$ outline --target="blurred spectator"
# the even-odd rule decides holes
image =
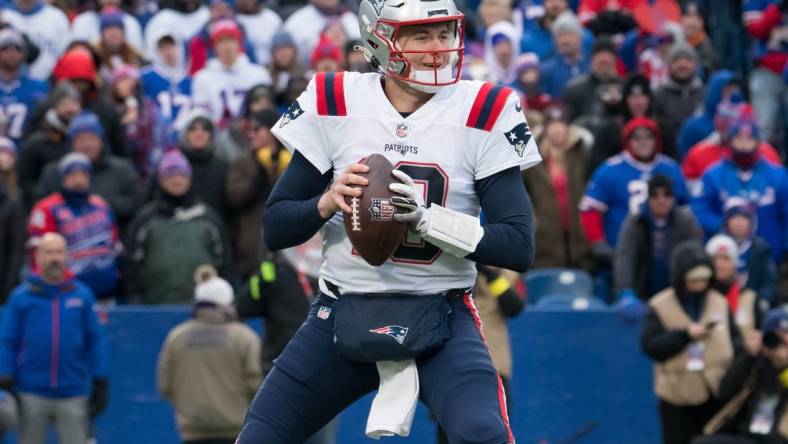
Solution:
[[[680,158],[683,160],[690,148],[705,138],[715,130],[715,117],[719,104],[724,101],[731,102],[732,95],[738,96],[740,102],[741,93],[739,80],[731,72],[723,70],[715,73],[709,79],[701,112],[697,115],[688,118],[683,124],[679,132],[677,141]]]
[[[682,14],[681,23],[684,36],[688,44],[694,48],[698,57],[698,62],[702,72],[701,76],[703,80],[707,80],[712,73],[717,69],[719,62],[719,57],[715,49],[711,40],[705,31],[705,21],[703,12],[697,2],[693,1],[684,1],[682,5]]]
[[[309,0],[309,3],[296,11],[285,21],[283,29],[295,38],[298,57],[303,65],[309,64],[311,56],[320,39],[320,35],[330,20],[339,19],[343,28],[349,39],[360,39],[358,18],[337,0]]]
[[[246,55],[252,63],[256,63],[256,58],[255,53],[252,47],[249,43],[246,30],[238,24],[235,18],[235,12],[232,5],[229,0],[211,0],[209,3],[209,9],[210,17],[208,21],[199,32],[188,41],[187,49],[188,71],[189,75],[193,75],[204,67],[208,61],[216,56],[212,34],[215,26],[221,22],[229,21],[235,24],[239,31],[240,36],[239,41],[241,49]]]
[[[512,84],[516,79],[516,61],[519,54],[519,34],[513,25],[506,21],[501,21],[489,27],[485,35],[484,46],[484,57],[488,71],[487,79],[492,82],[507,85]]]
[[[272,52],[271,61],[268,67],[272,79],[272,83],[275,92],[278,96],[286,94],[288,82],[294,77],[305,77],[306,70],[299,61],[295,41],[289,33],[285,32],[280,32],[274,36],[272,43]]]
[[[9,197],[4,185],[0,184],[0,303],[4,304],[13,288],[19,283],[19,271],[23,263],[25,239],[24,224],[24,211],[20,202]]]
[[[227,182],[229,165],[228,161],[217,156],[215,142],[215,127],[207,113],[197,107],[189,113],[180,127],[180,148],[190,164],[192,175],[191,191],[196,199],[208,205],[227,224],[231,219],[231,212],[228,204],[225,186]]]
[[[704,437],[694,440],[692,444],[735,444],[783,443],[788,440],[786,409],[785,369],[788,365],[788,311],[783,307],[771,310],[766,316],[762,325],[762,331],[755,331],[745,337],[744,345],[747,352],[738,357],[725,374],[720,385],[719,396],[722,407],[703,429]]]
[[[581,227],[578,206],[584,190],[588,150],[587,130],[568,123],[566,115],[557,108],[547,108],[544,128],[536,141],[544,161],[534,167],[523,172],[523,178],[532,200],[536,230],[535,235],[540,241],[537,245],[532,268],[547,268],[564,267],[590,269],[588,244]]]
[[[653,296],[649,302],[650,307],[641,334],[642,350],[655,362],[654,377],[654,389],[659,400],[659,411],[661,420],[662,440],[663,444],[688,444],[693,437],[700,435],[702,428],[715,412],[716,402],[723,376],[733,361],[740,345],[740,334],[733,321],[725,297],[710,287],[713,274],[712,263],[699,242],[691,241],[676,247],[671,260],[671,287]]]
[[[8,392],[0,389],[0,438],[4,437],[6,433],[16,429],[19,423],[19,411],[17,400]]]
[[[14,290],[4,312],[0,354],[0,388],[17,393],[21,405],[19,439],[21,444],[44,444],[50,421],[54,421],[59,443],[65,444],[83,444],[87,441],[88,421],[103,411],[107,403],[107,355],[96,312],[95,299],[90,289],[75,278],[67,266],[66,240],[60,234],[50,233],[41,238],[35,254],[36,268],[40,271],[27,277],[26,281]]]
[[[737,262],[738,266],[739,286],[743,288],[749,288],[755,291],[760,300],[776,305],[777,272],[775,263],[772,257],[772,248],[763,238],[755,235],[756,221],[756,216],[751,205],[744,202],[737,203],[734,199],[731,204],[726,205],[724,226],[722,232],[732,238],[736,243],[739,255]]]
[[[311,59],[310,65],[314,72],[336,72],[342,70],[342,61],[343,57],[340,48],[333,42],[326,37],[322,37],[320,41],[314,49]]]
[[[589,71],[590,62],[584,52],[581,44],[582,28],[579,21],[575,15],[568,11],[561,14],[554,22],[551,29],[555,39],[556,50],[554,55],[543,61],[541,69],[542,73],[542,85],[544,92],[554,97],[560,96],[569,81]]]
[[[724,206],[733,199],[750,204],[757,208],[757,234],[765,239],[772,247],[772,258],[779,264],[783,259],[788,239],[788,177],[783,167],[773,165],[765,161],[758,150],[760,137],[759,129],[752,116],[744,114],[736,120],[727,131],[730,142],[730,154],[703,174],[698,195],[693,201],[693,209],[707,236],[717,233],[722,227]]]
[[[603,38],[596,41],[591,52],[590,67],[590,72],[569,82],[563,94],[563,101],[567,109],[569,120],[574,122],[578,118],[595,114],[601,114],[604,106],[602,97],[606,94],[613,94],[614,96],[606,101],[621,102],[621,87],[616,68],[616,51],[611,41]]]
[[[156,43],[155,53],[151,55],[152,63],[141,70],[140,77],[143,95],[156,102],[159,120],[165,131],[170,131],[177,120],[181,111],[189,109],[191,104],[191,78],[187,75],[185,58],[183,46],[174,35],[162,35]]]
[[[533,53],[527,53],[519,56],[516,62],[516,80],[513,86],[521,93],[522,99],[523,111],[529,124],[534,127],[541,125],[543,118],[542,112],[552,103],[552,98],[541,90],[541,74],[539,60],[537,56]]]
[[[676,247],[686,241],[702,239],[702,231],[697,221],[688,208],[676,206],[671,179],[663,175],[657,175],[648,180],[648,198],[639,213],[628,215],[623,223],[616,247],[614,268],[614,284],[618,301],[622,307],[628,302],[647,301],[655,294],[671,286],[670,258]]]
[[[163,142],[161,135],[157,133],[157,112],[155,103],[141,92],[139,71],[135,66],[123,65],[114,70],[111,81],[111,95],[117,111],[126,130],[126,136],[131,155],[131,159],[143,179],[148,179],[156,160],[160,157],[158,153]]]
[[[752,115],[752,109],[747,105],[732,105],[729,101],[720,102],[714,122],[716,129],[711,135],[691,148],[684,159],[682,166],[683,173],[687,180],[691,194],[698,195],[701,191],[701,178],[706,171],[724,158],[731,155],[731,142],[728,136],[728,131],[732,124],[738,120],[749,120],[754,122]],[[782,165],[779,155],[773,147],[763,141],[759,141],[757,150],[762,158],[773,165]]]
[[[0,103],[4,128],[2,133],[18,144],[26,130],[28,118],[39,102],[46,98],[48,91],[48,85],[44,81],[32,79],[23,69],[26,47],[22,35],[12,28],[0,29],[0,87]]]
[[[242,276],[247,277],[255,272],[260,259],[262,215],[268,195],[277,179],[287,166],[291,157],[290,152],[283,148],[269,131],[278,119],[278,114],[272,110],[265,110],[249,115],[247,126],[248,148],[230,163],[226,191],[227,199],[234,212],[234,222],[236,265]]]
[[[780,126],[783,126],[785,121],[781,114],[788,112],[788,94],[785,87],[783,76],[788,58],[788,38],[785,31],[788,26],[785,16],[788,11],[788,0],[745,0],[743,7],[743,20],[749,33],[753,40],[756,66],[749,76],[749,86],[750,98],[755,109],[758,123],[762,130],[764,140],[773,141]]]
[[[280,113],[284,113],[293,102],[297,100],[300,95],[305,91],[309,81],[303,77],[291,77],[288,81],[287,88],[284,94],[280,96],[279,105],[277,109]]]
[[[482,0],[478,3],[479,33],[485,40],[490,37],[490,28],[500,22],[510,22],[512,18],[512,0]]]
[[[130,300],[150,304],[188,303],[194,291],[194,273],[200,265],[210,264],[224,274],[229,266],[229,245],[221,220],[209,206],[196,200],[192,190],[191,169],[187,160],[179,150],[169,150],[162,158],[157,169],[158,189],[153,200],[137,213],[128,230],[125,241],[127,288],[126,293]]]
[[[143,54],[146,48],[143,43],[143,38],[142,29],[139,22],[136,17],[120,9],[122,0],[97,0],[95,5],[97,9],[90,9],[78,15],[71,24],[71,39],[91,42],[98,40],[106,22],[101,17],[99,12],[114,9],[122,16],[122,28],[124,32],[125,39],[138,53]]]
[[[362,51],[355,49],[363,46],[361,40],[351,40],[346,45],[344,54],[346,62],[346,70],[363,73],[373,72],[371,66],[367,61]]]
[[[263,110],[272,110],[276,109],[276,103],[273,88],[267,85],[256,85],[248,90],[244,98],[241,113],[225,130],[219,133],[216,139],[216,154],[221,158],[231,162],[238,158],[248,148],[249,140],[248,135],[249,119],[251,115]]]
[[[94,43],[94,50],[98,54],[100,62],[99,72],[105,82],[111,81],[114,71],[127,65],[139,68],[143,63],[143,55],[133,46],[127,42],[124,30],[124,20],[122,11],[116,8],[105,8],[100,15],[100,39]]]
[[[38,46],[34,43],[32,41],[25,32],[18,30],[10,24],[6,22],[2,21],[2,17],[0,17],[0,30],[7,29],[11,29],[21,33],[24,44],[25,51],[24,56],[25,64],[29,65],[35,62],[40,52]]]
[[[699,108],[703,100],[704,88],[703,82],[697,75],[697,56],[693,48],[683,42],[672,45],[667,59],[668,77],[667,81],[654,92],[653,103],[654,118],[662,123],[663,139],[674,141],[682,124],[689,117]]]
[[[193,36],[198,33],[208,20],[210,15],[207,7],[199,0],[175,0],[167,2],[170,8],[162,8],[149,20],[146,26],[144,35],[146,47],[146,53],[150,55],[156,53],[157,44],[162,36],[170,35],[180,42],[186,42]]]
[[[99,300],[110,300],[118,294],[118,286],[120,275],[118,259],[121,248],[118,229],[112,210],[100,196],[90,193],[91,177],[91,161],[82,153],[70,153],[60,161],[58,171],[62,181],[60,189],[37,203],[33,208],[28,223],[28,232],[33,255],[40,239],[47,233],[56,232],[66,239],[68,256],[67,265],[77,278],[88,286]]]
[[[236,0],[236,4],[237,12],[236,19],[243,28],[249,31],[247,35],[249,43],[254,51],[256,62],[264,66],[268,65],[271,61],[272,45],[273,38],[281,29],[283,23],[277,12],[263,4],[263,0]]]
[[[609,159],[595,170],[580,204],[582,223],[586,237],[590,244],[597,268],[610,268],[613,260],[613,250],[619,237],[620,228],[628,214],[639,214],[641,208],[648,196],[647,180],[656,175],[665,175],[673,181],[673,194],[677,203],[682,205],[688,202],[688,196],[679,167],[673,160],[661,154],[661,141],[657,124],[651,119],[644,117],[636,117],[626,124],[622,133],[623,152]]]
[[[621,35],[638,26],[632,14],[632,7],[639,2],[630,0],[581,0],[578,9],[578,14],[580,19],[586,28],[590,30],[596,35]]]
[[[68,127],[72,119],[81,112],[81,97],[79,91],[68,82],[62,82],[51,91],[49,102],[52,106],[45,111],[40,127],[35,129],[30,135],[26,136],[20,150],[18,171],[19,175],[19,185],[21,186],[25,205],[31,205],[34,201],[34,188],[39,179],[42,172],[47,163],[58,160],[69,151],[67,137]]]
[[[3,21],[8,23],[18,30],[29,33],[33,42],[39,49],[39,54],[34,63],[30,65],[28,73],[32,79],[46,80],[50,75],[58,59],[66,48],[70,40],[70,27],[68,18],[60,9],[41,0],[14,0],[11,7],[3,8]]]
[[[221,127],[228,125],[232,119],[238,115],[241,109],[242,100],[248,89],[257,84],[271,84],[271,77],[266,69],[250,62],[246,55],[241,52],[243,38],[240,30],[234,22],[227,20],[216,23],[212,30],[211,38],[217,58],[209,61],[205,68],[199,71],[194,77],[192,87],[192,95],[194,107],[201,107],[209,113],[213,121]]]
[[[761,318],[762,307],[764,314],[768,309],[768,302],[761,304],[757,294],[751,289],[741,286],[738,272],[739,252],[735,241],[729,236],[722,234],[718,234],[709,239],[705,246],[706,252],[713,261],[714,277],[712,281],[712,288],[726,297],[729,309],[733,313],[735,322],[743,337],[759,326],[758,322]]]
[[[649,79],[651,88],[654,92],[669,80],[669,53],[674,44],[681,42],[676,36],[667,31],[663,31],[659,33],[645,37],[645,44],[637,55],[637,70],[642,73]]]
[[[342,51],[345,47],[350,39],[345,31],[340,19],[336,18],[331,18],[326,24],[321,32],[319,41],[325,38],[330,41]],[[341,63],[344,65],[345,61],[342,57]]]
[[[194,293],[194,306],[191,319],[180,324],[168,333],[159,356],[157,371],[157,385],[162,396],[173,404],[181,441],[186,444],[195,443],[233,444],[242,427],[245,413],[261,382],[260,341],[256,333],[243,323],[237,321],[237,315],[233,305],[234,296],[232,287],[224,280],[215,276],[215,270],[206,271],[198,269],[197,284]]]
[[[5,137],[0,136],[0,186],[2,186],[6,197],[21,203],[22,201],[22,194],[19,187],[17,166],[18,156],[18,152],[16,144],[11,140]]]
[[[556,52],[556,45],[554,39],[555,32],[552,28],[558,18],[562,13],[571,11],[566,0],[544,0],[543,5],[543,15],[535,20],[529,20],[524,23],[524,32],[521,41],[521,53],[534,52],[540,60],[544,61],[554,56]],[[585,52],[590,50],[594,40],[593,35],[590,31],[581,28],[582,38],[582,46]]]
[[[125,130],[121,124],[120,117],[115,111],[114,106],[101,92],[101,81],[96,70],[96,65],[91,52],[80,47],[70,50],[59,60],[52,74],[56,86],[63,82],[67,81],[80,91],[82,108],[91,111],[97,115],[106,134],[111,153],[123,157],[128,157],[129,154],[125,136]],[[42,102],[31,117],[30,125],[37,127],[46,116],[45,114],[52,106],[52,96],[47,100]]]
[[[114,212],[119,224],[122,228],[140,208],[144,200],[139,177],[131,161],[111,155],[105,147],[105,136],[100,123],[95,114],[88,112],[84,112],[72,120],[69,126],[68,137],[72,151],[83,154],[89,158],[92,164],[91,191],[99,196],[107,202]],[[52,161],[44,168],[34,192],[34,197],[39,200],[61,188],[61,178],[58,162]]]

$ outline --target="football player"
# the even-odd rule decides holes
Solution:
[[[294,157],[269,197],[263,221],[265,241],[273,251],[300,244],[322,229],[324,258],[319,281],[320,291],[305,322],[278,359],[251,405],[238,444],[300,443],[361,396],[378,388],[380,378],[375,364],[346,359],[336,352],[333,333],[335,308],[344,295],[363,293],[392,293],[430,297],[441,294],[453,309],[448,319],[451,336],[434,354],[417,359],[419,398],[431,409],[452,443],[513,444],[502,387],[479,329],[480,323],[470,292],[476,277],[476,262],[524,272],[534,256],[534,242],[530,202],[519,172],[541,160],[515,93],[508,88],[487,83],[461,80],[464,18],[452,0],[362,0],[359,12],[363,51],[377,73],[316,73],[305,91],[272,130]],[[380,267],[371,266],[354,253],[341,217],[351,211],[344,199],[362,194],[368,168],[357,161],[374,153],[384,154],[396,167],[390,189],[402,197],[391,199],[397,210],[396,219],[410,225],[408,240]],[[480,209],[484,211],[486,223],[480,225]]]

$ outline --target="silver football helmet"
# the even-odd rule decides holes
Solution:
[[[460,80],[463,57],[464,25],[464,16],[457,8],[453,0],[362,0],[359,10],[360,32],[365,56],[374,68],[383,74],[406,82],[415,89],[424,92],[435,93],[440,87],[453,84]],[[444,22],[453,23],[453,40],[449,48],[432,51],[403,50],[398,43],[399,33],[403,26],[426,25]],[[409,54],[431,54],[436,62],[431,70],[415,70],[406,56]],[[449,63],[442,67],[438,67],[437,60],[440,54],[448,54]]]

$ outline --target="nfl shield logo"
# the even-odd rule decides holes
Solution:
[[[321,306],[317,314],[317,317],[324,320],[328,319],[329,316],[331,312],[331,308],[325,306]]]
[[[396,136],[399,138],[403,138],[407,137],[408,133],[408,127],[406,123],[401,123],[397,125],[396,132]]]

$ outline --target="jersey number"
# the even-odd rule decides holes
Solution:
[[[22,137],[23,128],[27,115],[27,105],[20,103],[12,103],[4,106],[0,106],[0,119],[5,121],[7,136],[13,139],[18,139]]]
[[[437,164],[431,163],[403,162],[396,163],[395,168],[404,172],[412,178],[417,187],[421,187],[426,205],[437,204],[445,207],[449,182],[448,176]],[[439,248],[422,240],[418,235],[408,232],[406,238],[398,249],[394,253],[391,258],[393,262],[424,264],[431,264],[439,257],[442,252]]]
[[[647,200],[648,194],[648,187],[647,182],[640,180],[633,180],[628,183],[627,187],[629,195],[629,213],[636,215],[640,213],[640,209],[643,203]]]

